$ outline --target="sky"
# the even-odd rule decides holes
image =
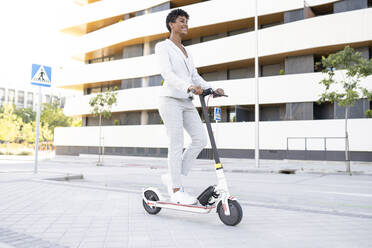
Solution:
[[[33,63],[52,66],[52,87],[53,85],[53,69],[57,68],[73,62],[70,57],[73,44],[75,37],[61,33],[59,29],[63,21],[76,6],[72,0],[12,0],[10,1],[2,1],[0,9],[0,46],[1,50],[0,69],[0,84],[13,84],[22,85],[30,83],[31,73],[31,67]]]

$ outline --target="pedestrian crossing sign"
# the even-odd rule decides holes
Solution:
[[[214,117],[215,121],[221,121],[221,108],[215,107],[214,110]]]
[[[45,66],[44,65],[32,64],[32,65],[31,84],[41,86],[47,87],[51,87],[51,67]]]

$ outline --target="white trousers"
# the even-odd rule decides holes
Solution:
[[[162,96],[159,101],[159,112],[165,126],[168,139],[168,168],[171,179],[172,187],[174,188],[178,188],[182,186],[181,175],[187,176],[192,166],[200,152],[207,144],[207,138],[206,131],[199,115],[191,100]],[[190,136],[192,141],[183,152],[184,142],[184,133],[183,129],[185,129]]]

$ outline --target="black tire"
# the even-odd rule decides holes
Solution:
[[[157,207],[152,207],[146,204],[145,200],[143,200],[143,205],[145,210],[150,214],[154,215],[160,212],[161,208]],[[144,194],[145,198],[152,201],[159,201],[159,197],[158,196],[155,192],[151,190],[148,190],[144,192]]]
[[[233,200],[228,200],[228,202],[230,210],[230,215],[225,215],[224,210],[222,206],[222,201],[220,201],[217,207],[218,214],[220,219],[225,225],[232,226],[239,224],[242,219],[243,215],[243,213],[242,209],[240,205],[237,201]]]

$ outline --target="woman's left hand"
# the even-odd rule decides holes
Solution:
[[[221,88],[217,88],[215,92],[219,94],[224,95],[225,94],[223,89]]]

